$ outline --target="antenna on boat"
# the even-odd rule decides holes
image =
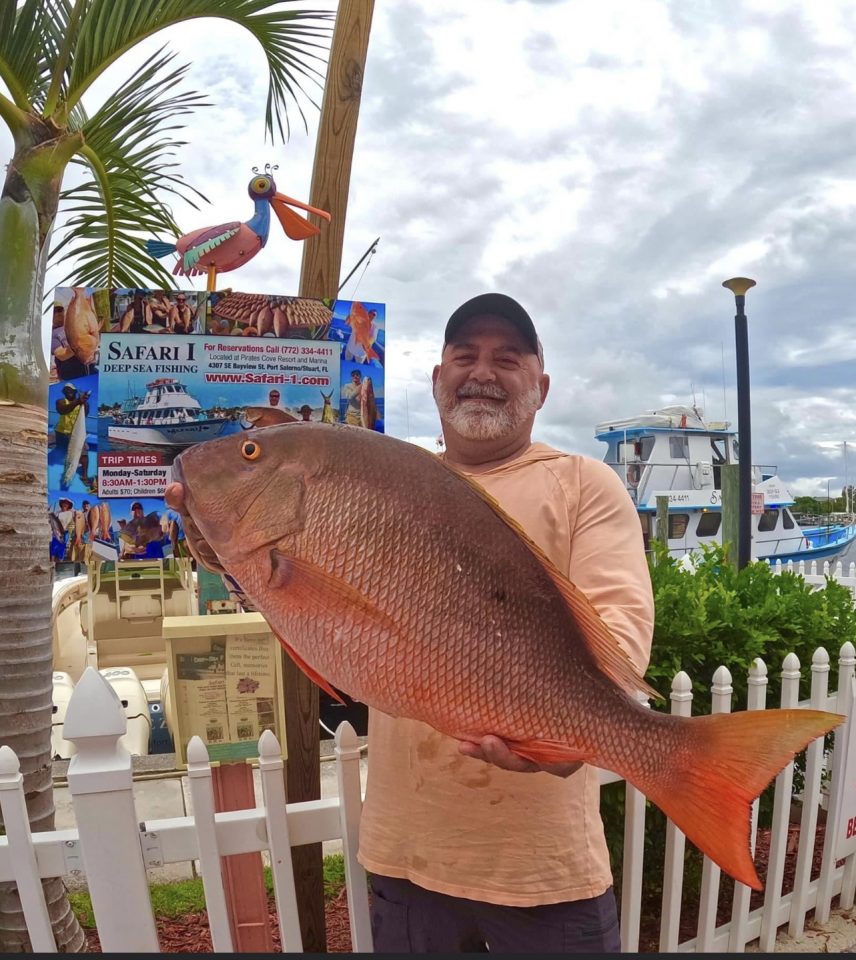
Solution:
[[[726,393],[725,370],[724,341],[721,341],[722,374],[723,405],[723,421],[727,421],[727,410]]]

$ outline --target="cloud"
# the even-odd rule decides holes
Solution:
[[[342,265],[343,276],[378,235],[378,253],[342,292],[386,302],[388,313],[388,430],[432,444],[440,429],[428,384],[446,319],[454,307],[477,292],[497,288],[519,298],[537,320],[554,383],[535,435],[563,448],[602,457],[604,447],[593,438],[595,423],[673,402],[704,402],[712,416],[736,418],[733,298],[720,284],[731,275],[750,275],[759,283],[747,296],[752,372],[753,457],[777,465],[786,481],[825,494],[826,472],[840,489],[844,466],[817,444],[854,440],[853,264],[856,260],[856,73],[852,70],[856,9],[848,0],[813,5],[791,0],[723,0],[715,4],[677,4],[659,0],[576,2],[569,0],[405,0],[375,7],[352,172]],[[206,90],[215,105],[195,115],[180,168],[213,202],[198,212],[178,206],[175,213],[184,228],[249,216],[245,187],[251,166],[278,162],[277,180],[292,197],[308,198],[318,115],[309,110],[309,136],[297,123],[286,147],[264,141],[265,70],[256,41],[229,25],[206,20],[159,36],[194,64],[187,83]],[[244,289],[291,293],[297,289],[301,250],[273,229],[268,247],[233,281]]]

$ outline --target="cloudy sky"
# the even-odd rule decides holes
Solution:
[[[796,494],[841,490],[848,441],[850,482],[856,478],[856,50],[856,7],[851,0],[721,0],[691,3],[662,0],[377,0],[367,61],[345,236],[343,277],[378,235],[378,253],[341,293],[387,303],[387,430],[433,448],[439,428],[428,381],[450,310],[473,294],[495,289],[516,296],[532,314],[543,340],[553,389],[535,427],[537,439],[601,458],[605,447],[593,439],[595,423],[693,399],[713,419],[736,420],[733,297],[720,283],[738,274],[758,281],[748,296],[754,461],[775,465]],[[265,69],[256,43],[233,26],[205,21],[164,33],[139,52],[147,53],[165,39],[192,65],[187,85],[206,90],[214,104],[191,122],[181,170],[214,202],[199,212],[178,206],[176,217],[185,230],[251,215],[245,190],[254,164],[278,163],[277,185],[289,195],[308,200],[317,116],[311,109],[308,135],[298,123],[287,145],[264,143]],[[243,290],[296,294],[301,252],[274,224],[267,248],[231,282]],[[90,104],[125,74],[133,59],[112,66]]]

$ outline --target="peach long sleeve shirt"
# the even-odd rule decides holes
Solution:
[[[408,879],[425,888],[447,894],[497,904],[529,907],[602,895],[613,882],[600,814],[598,770],[586,765],[565,780],[544,772],[529,774],[511,772],[459,754],[457,741],[416,720],[394,719],[372,709],[369,718],[369,751],[366,799],[361,820],[359,860],[369,872]],[[608,466],[592,458],[566,454],[535,442],[520,457],[472,477],[515,519],[567,577],[585,592],[642,674],[649,660],[654,614],[653,598],[638,515],[620,480]]]

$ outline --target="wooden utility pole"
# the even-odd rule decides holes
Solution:
[[[331,223],[322,225],[321,233],[304,241],[299,290],[300,297],[335,298],[338,290],[352,161],[374,0],[340,0],[332,41],[321,112],[310,193],[310,204],[331,214]],[[287,655],[283,654],[287,741],[286,796],[289,803],[320,799],[319,691]],[[321,843],[296,847],[292,852],[303,946],[305,952],[326,952],[322,856]]]
[[[662,543],[668,549],[668,515],[669,499],[668,495],[658,495],[656,498],[656,524],[655,539]]]
[[[738,564],[738,545],[740,525],[740,498],[742,493],[740,485],[739,464],[726,464],[721,467],[722,499],[722,542],[726,547],[726,558],[730,563]],[[741,457],[743,452],[741,447]]]
[[[310,194],[310,204],[331,213],[331,223],[323,225],[321,232],[304,242],[300,282],[300,295],[306,297],[335,297],[339,284],[351,169],[374,0],[340,0],[334,32],[322,106]]]

